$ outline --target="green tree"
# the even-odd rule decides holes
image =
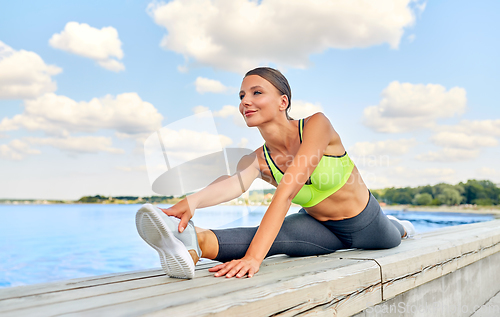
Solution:
[[[85,196],[79,199],[77,202],[86,203],[99,203],[103,201],[108,199],[109,198],[104,196],[98,195],[94,196]]]
[[[393,197],[393,202],[397,204],[411,204],[413,197],[410,192],[406,191],[397,191]]]
[[[464,195],[466,198],[466,203],[473,204],[479,202],[483,205],[489,201],[493,204],[497,204],[500,202],[499,197],[500,193],[500,189],[492,182],[488,180],[474,180],[469,180],[465,183],[461,183],[458,185],[462,185],[464,189]]]
[[[430,194],[426,192],[425,193],[417,194],[412,201],[413,204],[416,205],[430,205],[433,199],[431,194]]]
[[[493,200],[492,200],[489,198],[479,198],[474,200],[473,203],[477,205],[488,206],[493,205]]]
[[[433,194],[433,187],[429,185],[425,185],[427,186],[422,186],[418,188],[418,192],[421,194],[427,193],[431,195],[432,198]]]
[[[483,187],[477,180],[473,179],[474,180],[468,180],[467,183],[460,183],[464,188],[464,195],[466,199],[465,202],[469,204],[474,204],[476,199],[487,198]]]
[[[457,205],[461,203],[463,198],[459,192],[458,190],[453,187],[445,187],[437,197],[441,203],[448,205]]]
[[[383,201],[384,201],[390,204],[411,204],[414,196],[417,190],[413,188],[409,187],[400,188],[396,188],[392,187],[394,188],[388,188],[383,196]]]
[[[436,198],[432,199],[432,200],[430,204],[432,206],[437,206],[442,205],[441,201],[437,198]]]
[[[382,200],[380,199],[382,198],[378,191],[371,191],[372,195],[378,200]]]
[[[428,185],[415,188],[408,187],[402,188],[388,188],[371,191],[379,201],[383,201],[389,204],[419,204],[442,205],[440,204],[454,205],[462,203],[488,205],[494,204],[496,205],[500,204],[500,188],[493,182],[486,180],[476,180],[472,179],[455,185],[440,183],[433,186]],[[429,194],[432,199],[428,203],[428,196],[419,196],[417,195]]]

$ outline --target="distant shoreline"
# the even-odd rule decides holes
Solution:
[[[435,212],[466,213],[483,214],[487,214],[500,215],[500,206],[474,206],[468,205],[446,206],[424,206],[402,205],[389,205],[381,207],[384,210],[400,210],[404,211],[425,212]]]
[[[402,205],[387,205],[382,207],[383,210],[411,211],[414,212],[439,212],[462,213],[485,214],[491,214],[500,216],[500,206],[484,206],[466,205],[448,206],[444,205],[438,206],[424,206]],[[78,204],[128,204],[143,204],[147,202],[142,200],[137,201],[108,201],[92,203],[66,200],[67,201],[57,200],[18,200],[0,199],[0,205],[43,205]],[[175,198],[166,201],[150,202],[154,204],[174,204],[182,199]],[[240,201],[240,203],[236,200],[220,204],[221,205],[244,205],[244,203]],[[254,205],[268,206],[268,203],[259,202],[254,204],[250,203],[250,205]]]

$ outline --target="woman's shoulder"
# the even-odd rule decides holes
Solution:
[[[340,136],[334,128],[327,116],[323,112],[318,112],[310,116],[304,118],[303,130],[304,136],[305,134],[316,135],[322,135],[330,138],[329,142],[328,144],[333,146],[336,145],[341,144]]]
[[[324,113],[320,112],[317,112],[312,115],[303,118],[304,124],[304,130],[307,124],[308,128],[319,128],[321,129],[325,127],[329,127],[333,128],[332,124],[328,118]]]
[[[259,147],[252,152],[248,154],[242,156],[239,161],[237,169],[239,170],[249,166],[259,167],[259,162],[264,158],[263,149],[262,147]]]
[[[325,121],[330,122],[327,116],[322,112],[317,112],[313,114],[298,120],[303,120],[305,125],[307,123],[311,120],[316,121]]]
[[[237,170],[242,170],[247,168],[251,166],[259,171],[260,175],[260,178],[272,185],[277,186],[276,182],[272,176],[272,173],[266,161],[265,156],[263,149],[263,145],[256,149],[252,152],[246,155],[241,158],[238,164]]]

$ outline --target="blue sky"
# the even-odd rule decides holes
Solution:
[[[237,92],[245,70],[262,65],[277,67],[285,73],[292,87],[292,110],[297,118],[321,111],[328,116],[370,188],[414,186],[443,182],[454,183],[473,178],[500,182],[500,169],[498,165],[500,129],[500,107],[495,87],[500,87],[500,21],[493,15],[500,10],[498,1],[373,1],[369,2],[311,1],[289,1],[283,7],[278,0],[250,1],[246,0],[188,1],[175,0],[168,2],[136,1],[32,1],[4,3],[0,15],[0,198],[76,199],[85,195],[152,195],[142,148],[145,138],[158,129],[202,110],[212,110],[219,134],[227,138],[230,146],[259,147],[264,143],[257,130],[244,127],[234,108],[238,106]],[[172,144],[171,155],[187,158],[188,154]]]

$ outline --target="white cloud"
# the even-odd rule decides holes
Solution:
[[[181,73],[187,73],[189,70],[190,69],[186,66],[182,65],[178,65],[177,70]]]
[[[196,114],[200,114],[207,111],[211,111],[210,110],[209,108],[205,106],[200,105],[195,107],[191,110]]]
[[[100,66],[109,70],[117,72],[125,69],[124,65],[117,60],[123,59],[123,52],[121,48],[122,43],[119,38],[117,30],[112,27],[104,27],[100,29],[92,27],[85,23],[80,24],[77,22],[68,22],[61,33],[55,34],[50,38],[49,43],[52,47],[59,49],[81,56],[95,60]]]
[[[476,134],[496,137],[500,137],[500,118],[495,120],[476,120],[472,121],[468,120],[461,120],[458,124],[454,125],[446,125],[440,126],[435,129],[438,131],[447,131],[460,133],[471,134]]]
[[[19,160],[23,159],[27,155],[32,155],[42,153],[38,150],[32,149],[27,143],[21,140],[15,139],[8,144],[4,144],[0,145],[0,158],[11,160]]]
[[[304,118],[314,114],[315,113],[324,111],[320,104],[314,104],[312,103],[299,100],[292,100],[291,107],[289,115],[293,118],[296,119]]]
[[[23,50],[17,51],[0,41],[0,99],[25,99],[34,98],[48,92],[54,92],[58,87],[51,77],[62,72],[62,69],[53,65],[47,65],[40,56],[33,52]]]
[[[160,131],[162,136],[162,140],[171,165],[174,166],[179,164],[199,157],[208,154],[212,153],[217,149],[221,149],[230,145],[233,143],[232,139],[224,135],[209,133],[205,131],[196,131],[188,129],[173,130],[166,127],[163,127]]]
[[[478,173],[485,176],[492,175],[492,174],[494,175],[499,174],[499,171],[495,169],[487,167],[482,167],[476,171],[478,172]]]
[[[46,145],[54,147],[64,151],[79,153],[89,153],[106,152],[116,154],[123,154],[124,150],[116,148],[111,148],[112,142],[111,138],[107,137],[97,136],[93,136],[71,137],[70,136],[63,138],[45,138],[29,137],[25,138],[29,143],[33,144],[42,145]]]
[[[240,141],[237,146],[241,148],[246,148],[249,142],[250,141],[246,138],[242,137]]]
[[[493,137],[489,136],[477,135],[468,134],[460,132],[452,132],[444,131],[438,133],[431,137],[432,142],[437,145],[444,147],[474,150],[483,147],[493,147],[498,145],[498,141]]]
[[[196,91],[201,94],[209,92],[212,93],[224,93],[228,91],[228,88],[219,81],[211,79],[201,77],[197,77],[196,82],[195,80]]]
[[[246,123],[241,113],[239,112],[239,108],[234,106],[228,105],[224,105],[221,110],[215,111],[213,113],[214,117],[220,117],[225,118],[232,117],[233,121],[234,124],[241,127],[246,127]]]
[[[234,106],[229,105],[225,105],[222,109],[218,111],[214,111],[214,115],[215,117],[219,117],[226,118],[230,116],[238,116],[242,117],[241,113],[239,112],[239,108]]]
[[[392,187],[415,186],[431,184],[442,182],[452,183],[456,181],[457,174],[455,169],[447,168],[410,168],[402,166],[394,166],[377,172],[366,172],[362,170],[361,173],[366,184],[370,189]],[[418,179],[418,183],[414,182]]]
[[[403,159],[387,155],[367,155],[365,156],[350,156],[353,161],[360,170],[366,171],[371,173],[376,171],[380,171],[385,168],[392,168],[400,165]]]
[[[185,129],[175,130],[165,128],[160,129],[163,136],[163,144],[168,152],[184,151],[203,152],[212,150],[215,148],[220,148],[232,144],[231,138],[223,135],[215,135],[202,131],[202,132]]]
[[[167,3],[154,1],[148,5],[148,11],[156,23],[166,29],[168,33],[161,42],[161,47],[184,55],[186,59],[193,59],[199,64],[232,71],[242,72],[264,63],[274,63],[293,67],[304,68],[309,64],[309,55],[322,52],[330,48],[360,48],[387,43],[392,48],[398,47],[405,28],[412,26],[415,21],[414,11],[423,10],[424,6],[414,10],[415,1],[407,0],[388,0],[372,1],[362,0],[342,1],[266,0],[262,1],[242,0],[175,0]]]
[[[482,167],[477,170],[476,171],[477,175],[482,178],[491,180],[497,182],[497,183],[500,182],[500,171],[496,169],[487,167]]]
[[[372,142],[357,142],[349,149],[349,153],[355,156],[369,156],[373,155],[377,156],[384,155],[402,155],[408,153],[409,150],[417,144],[416,139],[401,139],[399,140],[391,140]]]
[[[23,113],[10,118],[4,118],[0,123],[0,131],[15,130],[21,128],[25,128],[29,130],[41,130],[53,135],[68,136],[70,132],[94,132],[101,129],[113,129],[120,133],[132,136],[143,133],[154,131],[160,128],[163,117],[152,104],[144,101],[135,93],[126,93],[115,96],[110,95],[100,98],[95,98],[87,102],[83,101],[77,102],[67,97],[48,93],[34,100],[25,100],[25,109]]]
[[[479,156],[480,152],[478,149],[473,150],[467,149],[448,148],[444,148],[438,151],[430,151],[426,153],[418,155],[416,159],[421,161],[438,162],[451,162],[464,161],[476,158]]]
[[[499,143],[497,139],[500,135],[500,120],[477,120],[475,121],[463,120],[455,125],[447,125],[437,126],[433,129],[437,132],[429,139],[436,145],[443,148],[437,152],[429,152],[418,156],[417,159],[424,161],[436,161],[440,162],[459,161],[464,161],[473,159],[478,157],[482,148],[487,147],[496,147]]]
[[[118,170],[126,172],[146,172],[147,170],[146,165],[143,165],[139,166],[116,166],[115,168]]]
[[[380,171],[381,168],[393,168],[398,166],[401,162],[401,158],[396,158],[409,152],[409,150],[417,144],[416,139],[401,139],[399,140],[389,140],[373,142],[358,142],[348,149],[349,154],[357,166],[370,173],[376,171]]]
[[[116,60],[112,59],[107,59],[109,60],[97,61],[100,66],[111,71],[117,72],[125,70],[125,66],[120,62]]]
[[[413,171],[415,172],[415,177],[419,177],[417,176],[420,175],[428,177],[436,177],[436,178],[440,177],[444,177],[453,175],[457,174],[455,170],[450,168],[424,168],[426,169],[417,170]]]
[[[447,118],[464,112],[466,107],[466,93],[465,89],[457,87],[452,88],[446,91],[445,87],[435,84],[429,84],[425,85],[421,84],[401,83],[394,81],[385,88],[382,93],[382,99],[378,105],[365,108],[363,121],[365,125],[378,132],[395,133],[405,132],[421,128],[429,128],[435,126],[435,121],[439,118]]]
[[[234,124],[242,127],[246,127],[246,124],[240,112],[238,107],[233,106],[229,105],[224,105],[220,110],[216,111],[211,111],[211,115],[214,117],[228,118],[231,117]],[[192,110],[195,114],[199,115],[203,115],[210,116],[210,110],[208,107],[200,105],[193,108]]]
[[[416,5],[416,10],[417,10],[419,14],[423,13],[424,9],[425,10],[427,2],[425,0],[424,2],[418,3]]]
[[[205,118],[213,118],[214,114],[209,108],[205,106],[199,105],[200,106],[193,107],[192,110],[195,115],[200,118],[204,117]]]

